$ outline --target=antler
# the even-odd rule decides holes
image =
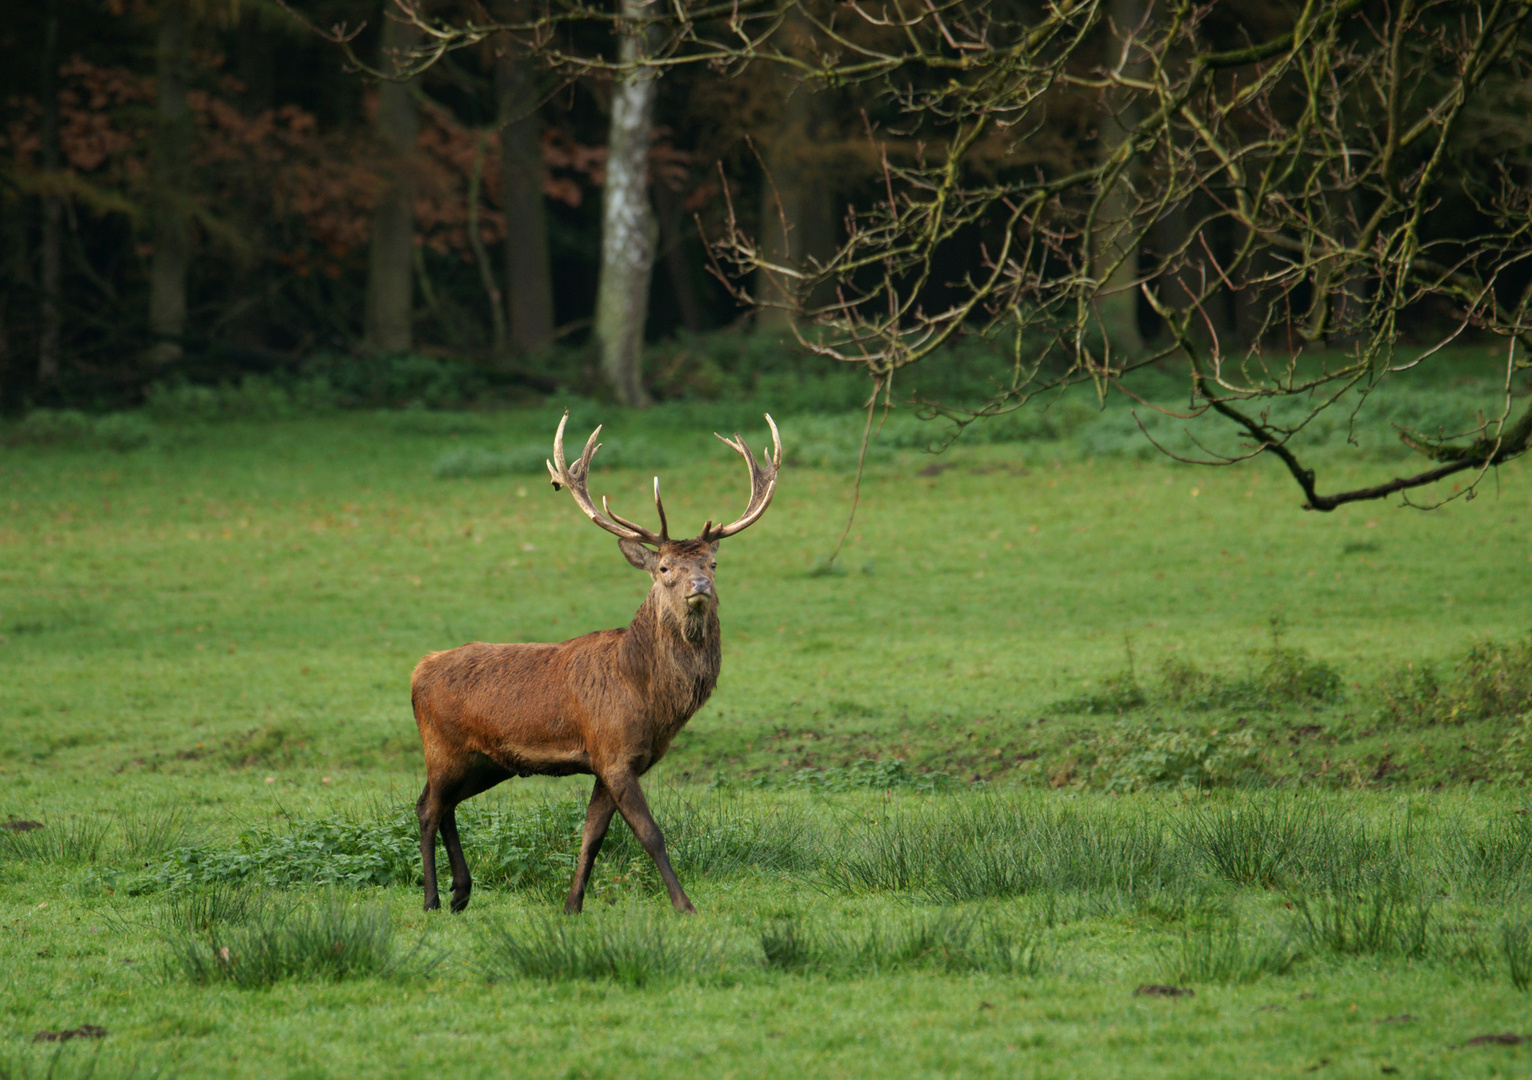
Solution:
[[[781,463],[781,444],[778,430],[770,415],[766,413],[765,418],[773,435],[774,453],[768,457],[764,469],[756,460],[748,447],[738,434],[731,440],[715,433],[716,437],[744,457],[750,474],[751,490],[750,500],[742,516],[729,525],[715,527],[711,520],[706,523],[699,539],[710,542],[723,539],[736,534],[753,524],[763,515],[773,498]]]
[[[588,480],[591,462],[601,444],[596,441],[603,427],[598,426],[589,438],[582,454],[572,467],[567,463],[563,445],[563,438],[569,415],[566,411],[556,432],[553,461],[546,462],[555,491],[566,486],[579,507],[596,525],[619,537],[657,546],[668,540],[668,526],[660,495],[658,477],[654,481],[655,499],[662,530],[657,534],[610,511],[604,496],[601,510],[597,510],[588,492]]]

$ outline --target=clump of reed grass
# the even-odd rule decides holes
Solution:
[[[790,972],[851,978],[912,969],[932,970],[950,974],[981,973],[1030,976],[1038,974],[1046,964],[1045,949],[1037,931],[1009,926],[972,914],[944,912],[855,933],[808,925],[799,916],[773,920],[759,931],[762,954],[766,967]]]
[[[107,820],[74,816],[46,821],[37,826],[25,828],[13,827],[0,828],[0,859],[33,861],[65,865],[80,865],[96,862],[106,847],[110,824]]]
[[[1394,889],[1380,886],[1360,891],[1328,891],[1294,894],[1290,901],[1296,914],[1297,928],[1312,953],[1345,956],[1381,956],[1420,960],[1427,955],[1432,939],[1433,903],[1429,898],[1409,897]]]
[[[487,922],[482,929],[479,952],[481,966],[490,979],[524,978],[551,982],[572,981],[607,981],[636,988],[664,981],[691,978],[717,978],[725,969],[722,943],[701,927],[681,927],[676,919],[650,916],[637,917],[621,912],[594,912],[578,920],[544,915],[521,925],[508,918]]]
[[[348,903],[332,894],[313,906],[274,903],[268,898],[235,890],[183,898],[169,914],[169,970],[198,985],[225,983],[244,988],[266,987],[285,980],[339,981],[361,977],[402,975],[427,971],[434,961],[419,962],[418,951],[404,956],[397,950],[391,920],[382,906]]]
[[[1440,865],[1445,876],[1459,889],[1487,900],[1504,900],[1523,895],[1532,884],[1532,822],[1526,814],[1499,814],[1482,823],[1469,824],[1459,819],[1443,830],[1440,840]]]
[[[994,796],[970,803],[909,809],[874,823],[853,821],[834,839],[834,850],[821,856],[823,879],[828,887],[844,892],[911,891],[941,903],[1010,897],[1037,892],[1101,891],[1133,895],[1179,885],[1191,869],[1169,843],[1164,826],[1144,815],[1089,813],[1070,808],[1040,807]]]
[[[1291,931],[1268,926],[1253,932],[1243,926],[1237,916],[1224,920],[1206,920],[1200,927],[1188,928],[1177,935],[1173,944],[1161,950],[1161,958],[1167,978],[1173,982],[1198,982],[1232,984],[1250,983],[1265,977],[1287,975],[1304,955]]]
[[[1524,918],[1509,918],[1502,923],[1500,939],[1501,951],[1507,963],[1510,982],[1515,989],[1525,992],[1532,987],[1532,923]]]

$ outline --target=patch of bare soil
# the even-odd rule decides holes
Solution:
[[[1141,984],[1133,992],[1134,996],[1151,996],[1176,998],[1194,996],[1196,992],[1192,989],[1168,985],[1150,984]]]
[[[98,1025],[86,1024],[77,1028],[57,1031],[39,1031],[33,1037],[33,1042],[65,1042],[79,1038],[104,1038],[107,1034],[107,1030]]]

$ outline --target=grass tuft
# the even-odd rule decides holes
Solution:
[[[106,821],[79,816],[47,821],[39,828],[0,830],[0,859],[33,861],[63,865],[82,865],[96,862],[106,848],[109,826]]]
[[[1510,981],[1514,988],[1524,992],[1532,987],[1532,924],[1525,919],[1507,919],[1501,926],[1501,948],[1507,963]]]
[[[1287,975],[1303,956],[1291,932],[1272,927],[1263,928],[1264,932],[1252,933],[1242,927],[1238,917],[1219,922],[1205,921],[1200,927],[1183,930],[1170,946],[1161,950],[1166,977],[1173,982],[1195,982],[1237,984],[1253,982],[1265,977]]]
[[[774,920],[760,931],[760,945],[767,968],[799,973],[853,978],[912,969],[932,970],[950,974],[979,973],[1034,976],[1046,965],[1045,951],[1037,932],[1008,926],[970,914],[942,912],[928,917],[913,919],[888,927],[875,927],[861,934],[807,926],[798,916]]]
[[[415,956],[402,957],[396,952],[392,924],[386,911],[380,906],[358,906],[333,895],[312,906],[280,906],[255,898],[226,894],[222,899],[206,905],[192,899],[173,914],[178,928],[167,933],[170,952],[168,964],[172,972],[198,985],[225,983],[244,988],[266,987],[287,980],[335,982],[353,978],[411,974]]]
[[[487,922],[482,931],[479,950],[481,966],[492,980],[520,978],[548,981],[609,981],[632,987],[644,987],[661,981],[718,976],[723,953],[719,942],[694,926],[683,929],[677,919],[667,916],[635,915],[622,911],[608,913],[594,912],[579,919],[543,915],[522,926],[506,918]]]
[[[1361,892],[1337,891],[1295,894],[1291,901],[1297,914],[1298,928],[1312,953],[1345,956],[1382,956],[1416,960],[1426,956],[1431,944],[1433,905],[1430,899],[1410,898],[1391,888],[1379,886]]]

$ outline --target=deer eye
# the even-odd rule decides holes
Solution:
[[[660,566],[660,572],[665,573],[669,573],[671,568],[667,566]]]
[[[710,565],[710,569],[716,570],[717,566],[717,562],[712,562]]]

